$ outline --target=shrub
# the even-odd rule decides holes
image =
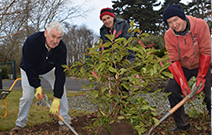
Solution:
[[[162,57],[167,53],[167,51],[165,47],[164,47],[160,49],[155,52],[155,56],[156,55],[161,58]]]
[[[5,66],[0,67],[2,68],[2,79],[7,79],[8,78],[8,74],[7,69]]]
[[[110,133],[109,124],[117,120],[125,120],[131,124],[138,132],[140,135],[148,130],[151,126],[159,123],[159,121],[153,116],[157,115],[155,107],[151,107],[144,97],[139,98],[135,95],[145,92],[144,89],[147,89],[147,85],[156,78],[173,77],[169,72],[163,71],[172,63],[168,63],[168,58],[166,54],[161,58],[154,54],[157,50],[153,48],[148,44],[146,49],[141,41],[142,32],[136,28],[134,30],[134,22],[130,22],[131,29],[128,29],[132,36],[136,32],[141,34],[136,37],[131,37],[127,40],[124,38],[116,38],[121,33],[116,33],[115,31],[113,35],[106,35],[110,41],[102,45],[102,40],[98,43],[95,44],[94,48],[89,48],[89,57],[84,60],[81,60],[81,62],[76,62],[69,68],[65,65],[63,65],[69,72],[72,76],[75,76],[84,78],[88,78],[91,83],[86,86],[84,84],[83,88],[88,89],[92,92],[89,93],[93,97],[92,100],[94,104],[98,105],[98,117],[94,119],[93,128],[98,129],[105,126]],[[127,59],[122,59],[129,54],[128,50],[133,50],[136,54],[136,58],[134,63],[130,63]],[[129,93],[122,91],[123,87],[129,91]],[[104,48],[108,47],[110,46],[112,47],[104,51]],[[102,52],[98,51],[101,47]],[[136,45],[131,43],[139,43]],[[77,69],[80,67],[80,70]]]
[[[155,43],[154,44],[154,48],[159,50],[165,47],[165,42],[163,38],[164,37],[158,36],[150,35],[145,38],[141,38],[143,39],[141,41],[146,45]]]

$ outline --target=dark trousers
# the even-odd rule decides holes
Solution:
[[[181,95],[182,93],[181,89],[177,82],[176,83],[175,79],[170,79],[167,84],[166,88],[166,92],[172,92],[172,94],[170,94],[168,98],[170,103],[172,109],[176,104],[177,104],[183,99]],[[202,90],[204,91],[206,96],[205,95],[204,102],[208,103],[207,104],[207,108],[210,113],[211,111],[211,68],[209,68],[208,72],[205,78],[206,80],[205,84],[205,88]],[[185,113],[184,108],[182,105],[177,111],[173,113],[173,116],[177,126],[185,126],[189,124],[189,118],[187,114]],[[183,70],[185,75],[187,79],[187,82],[193,76],[197,77],[198,72],[198,68],[196,69],[190,70],[186,68],[183,67]]]

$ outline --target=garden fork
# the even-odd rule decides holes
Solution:
[[[192,87],[192,90],[190,94],[188,95],[176,105],[170,110],[169,111],[166,115],[165,113],[165,117],[164,115],[159,121],[159,124],[157,125],[153,125],[148,134],[149,135],[150,135],[154,128],[157,126],[172,114],[177,110],[184,104],[185,104],[185,102],[189,100],[191,98],[196,95],[197,91],[201,88],[202,84],[201,82],[198,88],[196,85],[196,83],[194,83]]]
[[[67,123],[62,116],[58,113],[56,113],[57,117],[71,130],[75,135],[79,135],[78,134],[74,129],[74,128],[70,126],[71,125]],[[50,108],[50,104],[48,102],[48,97],[44,92],[44,96],[45,97],[41,98],[42,103],[43,103],[49,108]]]

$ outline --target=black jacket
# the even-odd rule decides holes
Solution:
[[[30,85],[35,88],[41,86],[41,81],[40,83],[39,75],[45,74],[51,70],[55,67],[55,74],[54,93],[54,97],[61,98],[63,94],[64,90],[65,78],[65,74],[61,65],[67,64],[66,63],[67,51],[66,46],[62,40],[60,42],[58,46],[52,49],[48,52],[48,51],[45,45],[45,41],[44,32],[38,32],[29,36],[26,40],[23,46],[22,53],[22,57],[20,65],[21,68],[26,72],[28,79]]]
[[[128,29],[130,28],[129,24],[127,23],[128,22],[120,18],[114,18],[114,26],[112,30],[111,29],[107,27],[103,24],[103,25],[100,29],[100,37],[103,41],[103,44],[107,42],[108,41],[110,40],[104,35],[107,34],[111,34],[113,33],[114,29],[116,29],[116,35],[119,31],[123,30],[122,32],[117,38],[123,37],[127,39],[128,41],[128,39],[131,35],[132,34],[128,33]],[[127,55],[127,58],[132,64],[135,60],[135,55],[133,51],[129,50],[130,53],[128,57]],[[110,29],[111,31],[111,33],[110,33]],[[105,49],[107,49],[106,47]]]

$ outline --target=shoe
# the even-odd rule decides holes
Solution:
[[[59,130],[65,132],[69,132],[71,130],[65,125],[60,125],[59,128]]]
[[[178,126],[175,125],[175,127],[171,129],[169,130],[171,131],[175,131],[173,132],[181,131],[179,132],[183,131],[190,130],[190,124],[187,125],[182,127]]]
[[[25,128],[23,127],[15,126],[12,130],[11,128],[10,134],[12,134],[20,132]]]

